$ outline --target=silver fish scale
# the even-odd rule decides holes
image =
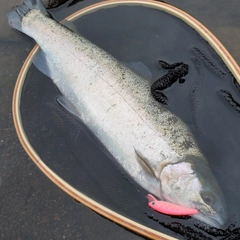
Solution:
[[[180,161],[184,157],[188,155],[195,155],[202,156],[197,147],[192,135],[184,124],[174,115],[164,108],[152,98],[148,81],[139,76],[123,65],[107,53],[85,39],[70,31],[64,27],[41,14],[39,10],[32,10],[23,18],[22,25],[24,32],[36,40],[46,55],[51,72],[53,80],[65,97],[67,97],[75,106],[85,123],[108,149],[116,159],[138,183],[145,187],[147,179],[144,174],[142,168],[137,161],[136,151],[146,158],[153,169],[157,171],[161,167],[161,163],[165,161],[172,163]],[[151,192],[158,195],[159,189]]]

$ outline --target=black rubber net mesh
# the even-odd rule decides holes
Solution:
[[[119,6],[110,9],[103,9],[77,19],[74,23],[80,33],[88,39],[111,54],[122,62],[143,62],[150,70],[153,76],[149,84],[169,72],[156,64],[159,59],[170,63],[183,62],[189,65],[189,71],[183,84],[178,82],[163,91],[169,101],[166,107],[186,122],[196,137],[200,147],[206,156],[215,175],[224,193],[229,209],[229,220],[222,230],[216,229],[206,225],[190,217],[182,217],[176,218],[156,213],[148,207],[146,196],[148,192],[135,183],[127,173],[116,163],[114,159],[81,121],[61,107],[55,99],[61,94],[51,80],[41,73],[32,64],[28,72],[22,90],[20,109],[23,127],[30,143],[45,164],[64,180],[80,192],[112,210],[148,227],[181,239],[234,239],[239,233],[239,194],[237,190],[237,183],[240,179],[239,172],[239,155],[237,139],[239,139],[240,133],[238,126],[240,100],[238,84],[221,59],[205,40],[194,30],[181,20],[161,11],[145,7],[129,6]]]

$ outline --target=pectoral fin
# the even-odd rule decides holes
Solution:
[[[123,62],[123,64],[139,75],[144,78],[148,80],[151,80],[152,78],[152,74],[148,67],[144,64],[141,62]]]
[[[152,177],[156,178],[156,176],[155,172],[151,166],[147,158],[143,156],[143,154],[138,150],[134,148],[136,154],[136,158],[138,162],[141,166],[144,171],[149,175]]]
[[[78,118],[84,122],[84,118],[83,114],[79,113],[75,107],[67,98],[62,95],[62,96],[57,97],[56,100],[59,104],[61,106],[70,113]]]
[[[136,154],[136,158],[141,167],[144,172],[143,173],[143,179],[145,179],[141,181],[141,185],[148,191],[161,198],[161,193],[160,188],[161,190],[161,184],[159,179],[157,176],[158,171],[151,166],[151,164],[147,158],[138,150],[134,147],[135,152]]]

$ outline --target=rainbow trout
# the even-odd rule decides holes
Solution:
[[[106,52],[71,30],[50,18],[39,0],[25,0],[22,5],[18,6],[7,15],[10,26],[33,38],[39,45],[41,49],[35,57],[34,63],[38,68],[52,79],[65,97],[59,101],[66,107],[70,106],[86,125],[106,147],[120,165],[129,173],[136,182],[148,191],[162,199],[177,204],[199,210],[195,217],[213,226],[220,227],[226,221],[227,215],[224,197],[208,163],[200,151],[190,131],[180,119],[160,105],[152,96],[148,81],[131,70]]]

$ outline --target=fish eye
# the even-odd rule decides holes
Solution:
[[[152,205],[155,205],[155,202],[152,202]]]
[[[201,194],[202,198],[206,204],[210,205],[210,206],[214,204],[215,200],[215,198],[213,194],[209,192],[204,192],[202,193]]]

